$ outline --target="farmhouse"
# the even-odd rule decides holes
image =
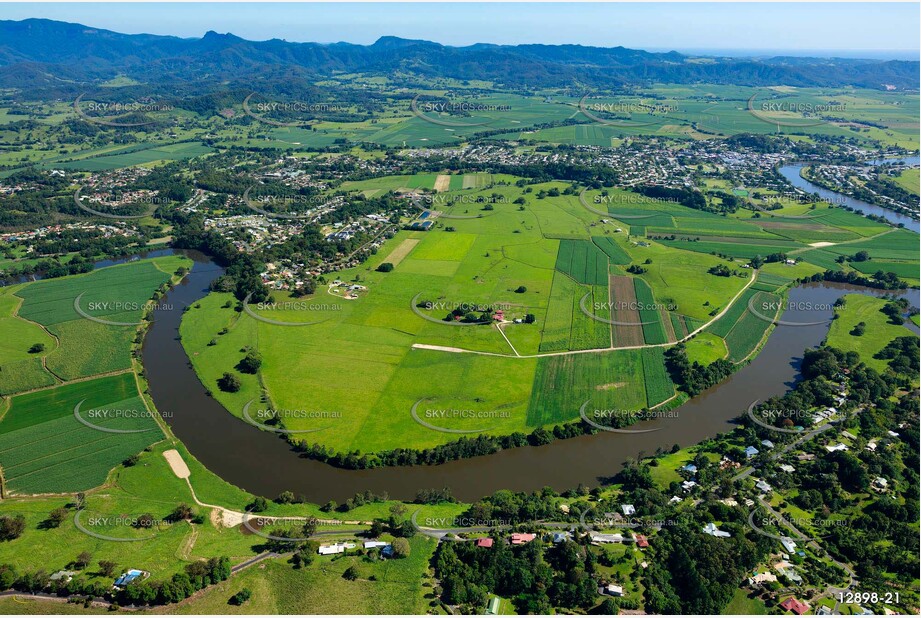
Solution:
[[[356,547],[356,543],[349,543],[342,542],[333,544],[321,545],[318,549],[318,554],[323,555],[331,555],[344,553],[348,549],[352,549]]]
[[[475,543],[476,547],[489,548],[493,547],[494,539],[488,537],[482,538],[477,539]]]

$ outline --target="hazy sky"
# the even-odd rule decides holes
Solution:
[[[540,3],[348,4],[221,3],[147,4],[119,2],[99,3],[0,4],[0,19],[46,18],[73,22],[128,33],[147,33],[197,37],[209,30],[229,32],[250,40],[277,38],[296,41],[371,43],[382,35],[424,39],[451,45],[479,43],[572,43],[663,50],[754,50],[804,52],[809,50],[832,51],[908,50],[918,59],[920,11],[918,3],[699,3],[593,4]],[[897,54],[911,59],[912,54]]]

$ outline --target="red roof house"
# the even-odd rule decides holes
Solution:
[[[800,615],[804,614],[810,607],[807,603],[798,600],[791,596],[780,604],[783,609],[794,612],[795,614]]]
[[[477,547],[489,548],[493,547],[494,539],[486,537],[488,538],[481,538],[477,539],[475,543]]]
[[[649,543],[647,539],[644,535],[638,534],[634,535],[634,539],[637,544],[637,546],[641,548],[645,548],[649,547]]]
[[[532,541],[536,538],[536,534],[530,533],[513,533],[510,538],[512,545],[522,545]]]

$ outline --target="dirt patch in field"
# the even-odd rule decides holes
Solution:
[[[603,391],[620,388],[626,386],[626,382],[615,382],[617,383],[612,383],[595,386],[596,390]]]
[[[661,321],[665,330],[668,343],[677,341],[676,334],[669,313],[664,308],[660,308],[659,312]]]
[[[420,241],[419,239],[406,239],[390,253],[385,260],[390,263],[395,267],[407,256]]]
[[[633,279],[629,276],[613,275],[610,279],[610,286],[611,317],[612,321],[630,323],[626,325],[614,325],[614,340],[616,346],[639,346],[645,343],[642,330],[640,314],[636,308],[636,299]]]
[[[435,180],[433,189],[437,192],[445,192],[449,190],[451,175],[438,175]]]
[[[177,450],[173,449],[164,452],[163,455],[166,459],[175,475],[181,479],[186,479],[190,477],[190,471],[188,467]]]
[[[822,241],[820,242],[810,243],[809,246],[819,248],[831,246],[835,246],[835,243]]]

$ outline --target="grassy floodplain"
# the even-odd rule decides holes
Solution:
[[[641,310],[642,334],[638,346],[664,346],[682,339],[731,303],[751,280],[744,277],[718,277],[706,272],[726,259],[630,236],[628,225],[615,219],[622,209],[612,201],[610,218],[591,211],[563,182],[544,183],[523,189],[514,185],[515,177],[476,175],[474,180],[447,178],[445,209],[468,218],[439,218],[431,232],[400,231],[364,265],[337,273],[337,278],[367,286],[368,292],[351,301],[328,293],[324,284],[297,308],[252,308],[258,316],[304,326],[279,326],[237,311],[229,294],[213,293],[186,312],[181,329],[183,343],[204,383],[232,414],[242,416],[245,405],[282,411],[307,410],[309,418],[288,418],[285,428],[295,431],[315,430],[302,438],[341,451],[371,452],[404,447],[425,448],[481,433],[506,434],[578,419],[580,406],[589,398],[599,407],[637,409],[658,405],[676,394],[660,357],[662,349],[623,350],[609,323],[613,301],[608,275],[627,276]],[[436,173],[350,182],[349,190],[370,192],[435,188]],[[442,320],[456,305],[501,308],[505,325],[451,325]],[[264,360],[258,374],[240,374],[242,388],[233,394],[219,390],[216,380],[240,361],[246,349],[256,349]],[[743,360],[761,339],[766,323],[753,340],[739,333],[731,338],[732,360]],[[656,209],[683,214],[690,209],[654,200],[628,198],[643,203],[631,212]],[[451,196],[498,196],[491,208],[468,201],[450,202]],[[770,236],[753,225],[718,217],[717,223]],[[733,326],[748,296],[742,295],[733,306]],[[436,431],[413,419],[414,408],[419,418],[451,432]],[[632,264],[643,266],[641,275],[629,275],[625,269]],[[396,264],[390,273],[375,270],[383,261]],[[538,198],[536,193],[556,189],[560,195]],[[276,302],[290,301],[284,292],[274,292]],[[535,323],[515,323],[531,313]]]

